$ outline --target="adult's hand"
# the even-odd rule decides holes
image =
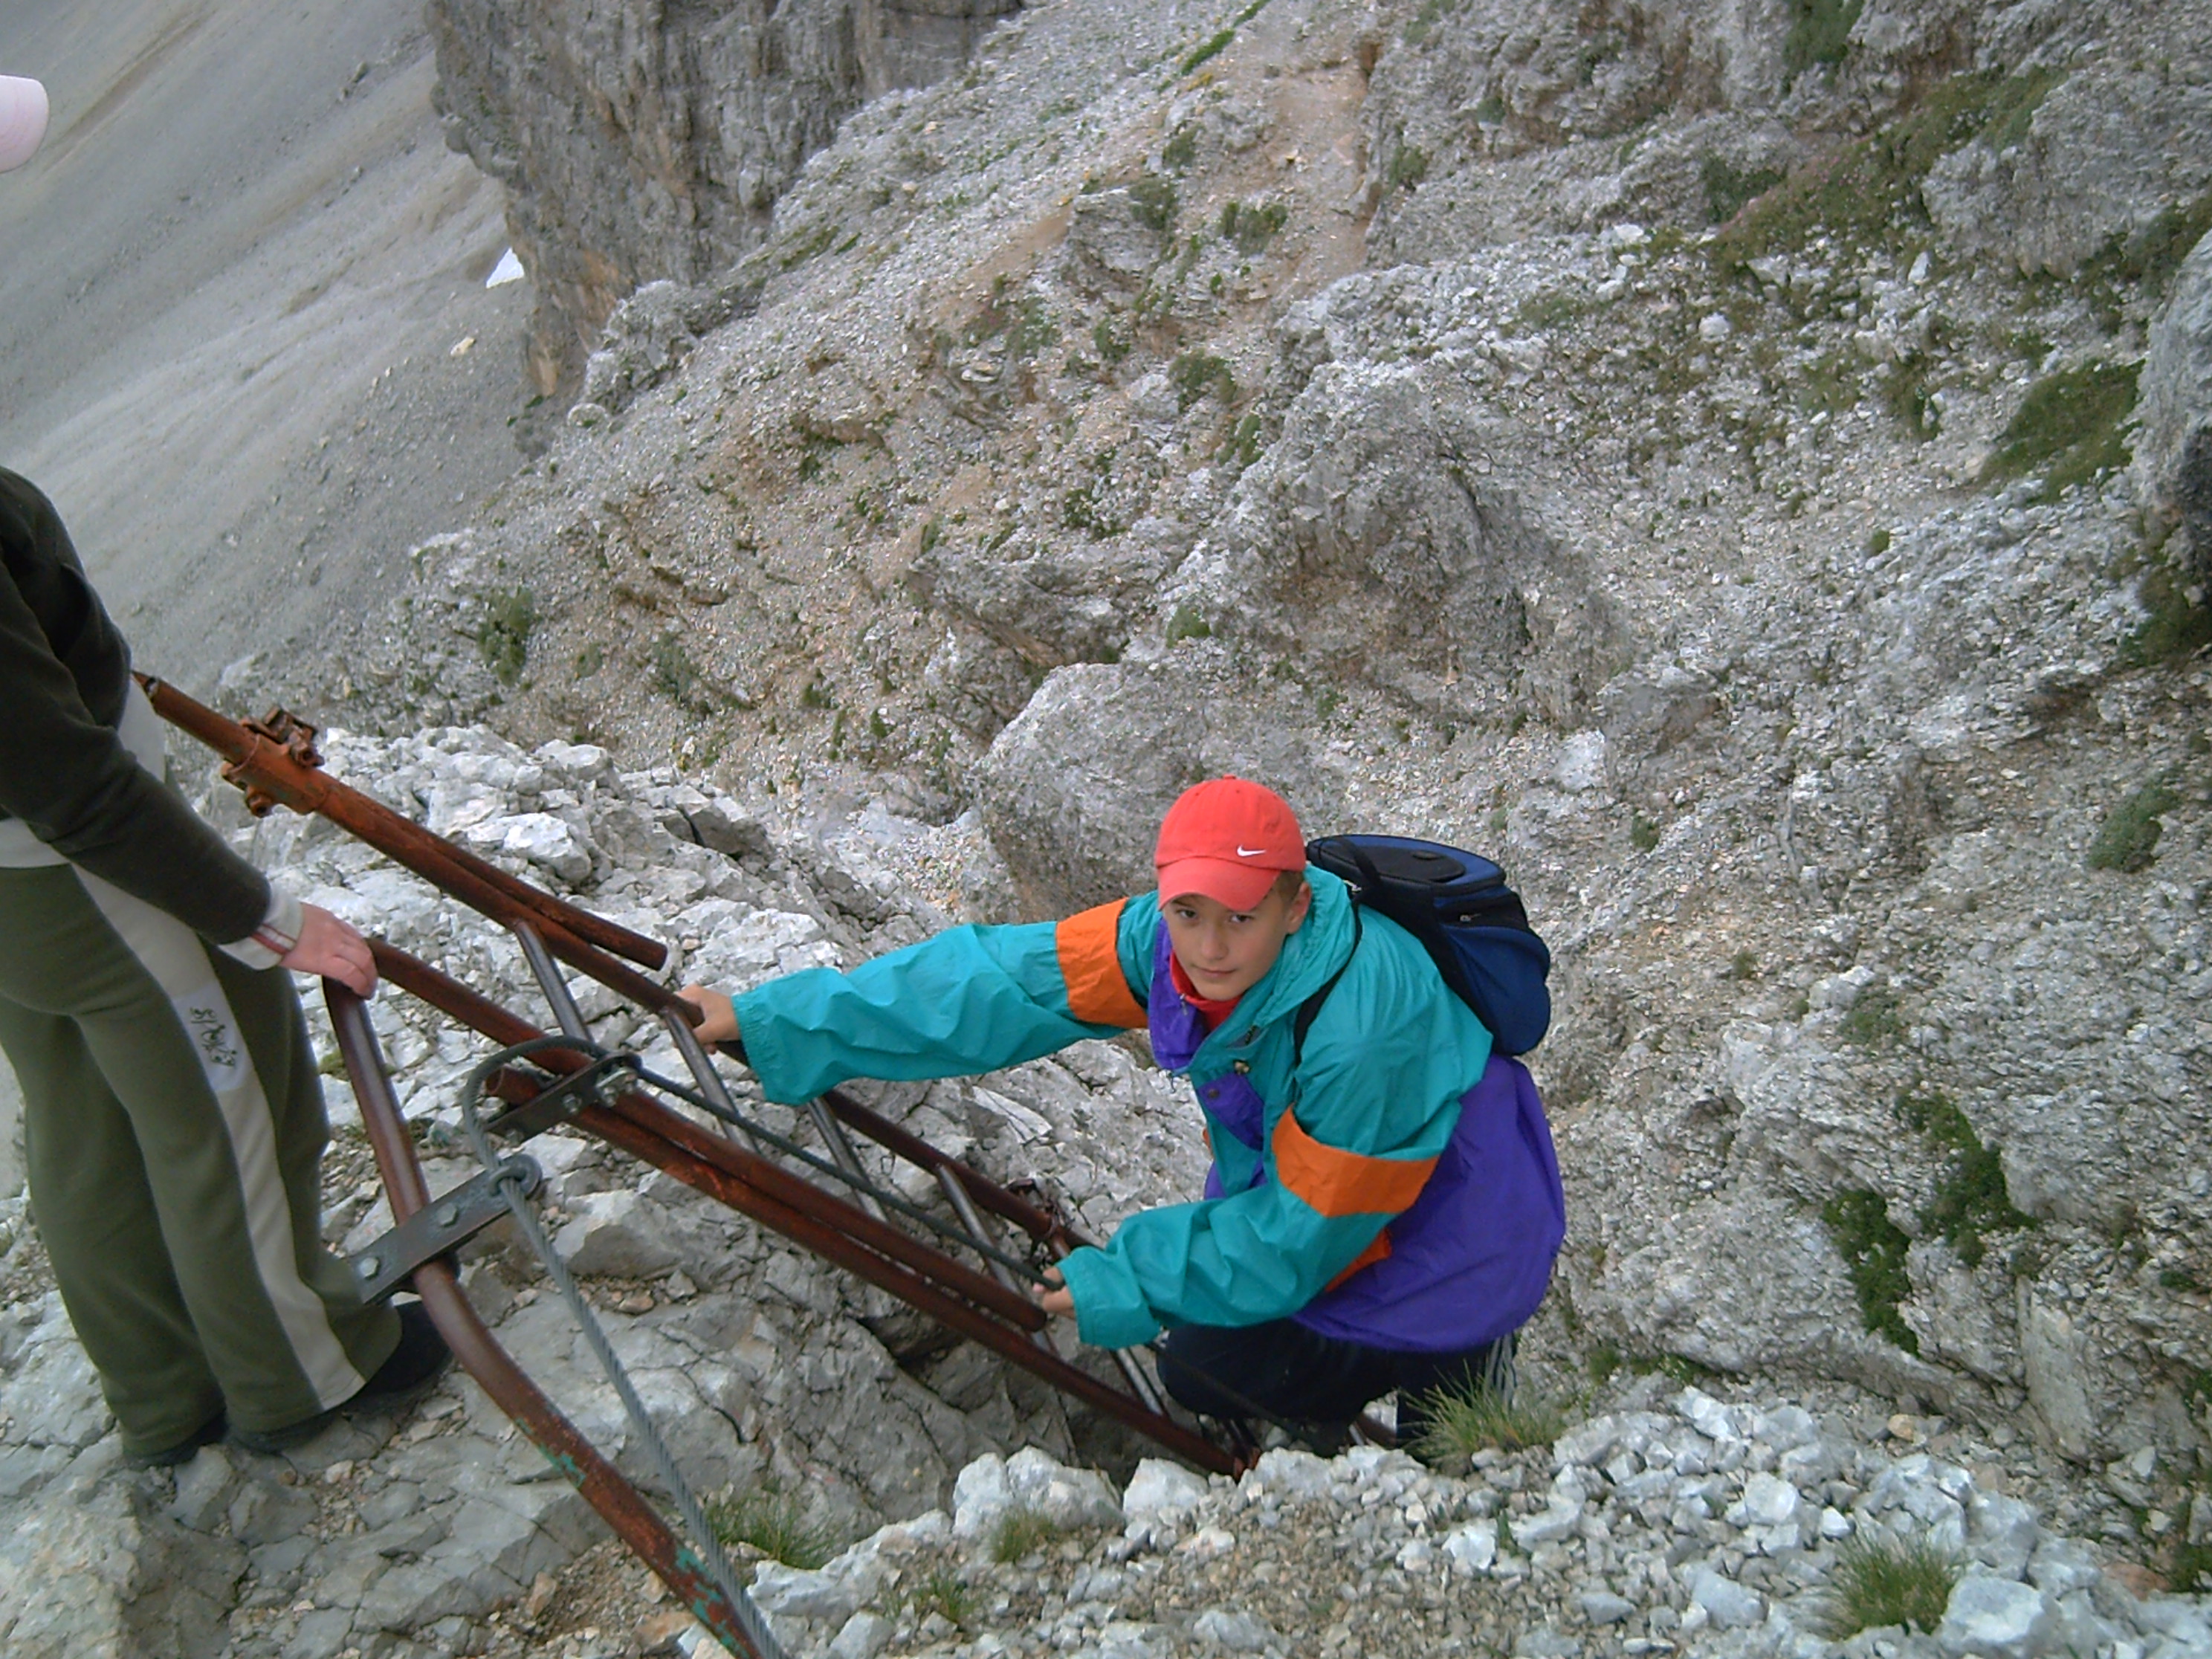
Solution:
[[[1032,1294],[1042,1309],[1048,1315],[1072,1316],[1075,1312],[1073,1293],[1065,1287],[1063,1275],[1058,1267],[1045,1269],[1043,1277],[1046,1282],[1031,1286]]]
[[[333,979],[365,998],[372,994],[377,983],[377,973],[368,944],[356,928],[325,909],[311,904],[302,904],[301,933],[292,950],[280,959],[280,965],[295,971]]]
[[[739,1028],[731,996],[703,985],[695,984],[684,988],[677,995],[700,1010],[703,1018],[694,1028],[694,1034],[702,1044],[738,1042]]]

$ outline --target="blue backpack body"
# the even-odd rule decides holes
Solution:
[[[1450,988],[1492,1032],[1496,1053],[1517,1056],[1537,1047],[1548,1028],[1552,1007],[1547,981],[1551,960],[1548,948],[1531,927],[1520,896],[1507,885],[1501,868],[1483,857],[1439,843],[1398,836],[1351,835],[1325,837],[1308,843],[1308,861],[1346,880],[1357,903],[1388,916],[1420,940]],[[1334,978],[1300,1014],[1299,1036],[1334,981]]]

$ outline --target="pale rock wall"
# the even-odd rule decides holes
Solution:
[[[610,313],[635,287],[658,279],[698,284],[757,244],[779,194],[853,109],[892,88],[927,85],[962,64],[975,40],[1018,7],[1018,0],[630,0],[521,6],[489,0],[429,0],[427,12],[438,46],[437,103],[451,144],[507,186],[510,233],[539,297],[528,349],[529,370],[542,392],[573,386]]]

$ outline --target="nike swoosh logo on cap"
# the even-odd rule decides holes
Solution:
[[[1238,855],[1243,857],[1261,856],[1267,850],[1263,848],[1247,848],[1239,844],[1236,849]]]

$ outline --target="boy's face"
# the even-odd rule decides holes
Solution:
[[[1286,894],[1282,884],[1271,889],[1257,907],[1249,911],[1233,911],[1216,899],[1192,893],[1164,900],[1161,908],[1175,957],[1199,994],[1210,1001],[1229,1001],[1242,996],[1273,968],[1287,938],[1302,926],[1310,908],[1311,889],[1300,881]]]

